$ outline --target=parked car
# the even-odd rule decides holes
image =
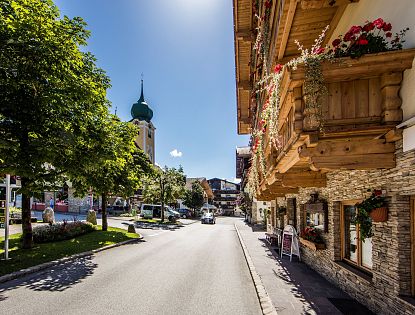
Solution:
[[[183,208],[178,209],[177,210],[180,214],[181,218],[188,218],[192,216],[192,214],[191,210]]]
[[[161,216],[161,205],[147,204],[142,204],[141,207],[140,216],[147,219],[158,218],[162,217]],[[166,206],[164,208],[164,217],[168,219],[169,221],[173,221],[173,219],[180,217],[180,216],[179,212],[173,210]]]
[[[204,213],[202,217],[201,218],[201,223],[203,224],[207,223],[208,224],[215,224],[215,220],[216,220],[214,215],[212,214],[214,213]]]

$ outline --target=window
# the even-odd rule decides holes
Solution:
[[[341,213],[342,253],[342,259],[363,269],[370,270],[372,267],[372,238],[366,238],[364,241],[360,239],[359,225],[352,222],[352,219],[358,210],[355,206],[355,202],[348,203],[344,202]]]
[[[148,138],[151,138],[152,137],[152,133],[151,129],[148,129]]]

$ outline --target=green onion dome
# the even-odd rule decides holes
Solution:
[[[146,120],[144,121],[150,122],[153,116],[153,112],[150,108],[146,102],[144,98],[143,87],[143,80],[141,80],[141,95],[137,103],[134,103],[131,109],[131,114],[133,118],[133,119],[137,119],[141,121]]]

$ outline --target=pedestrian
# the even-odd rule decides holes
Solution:
[[[50,204],[50,208],[54,209],[54,200],[52,196],[49,202]]]

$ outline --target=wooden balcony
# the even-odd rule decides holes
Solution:
[[[292,71],[286,71],[282,80],[281,105],[279,117],[279,133],[281,144],[278,149],[269,146],[266,152],[267,172],[261,183],[260,195],[270,198],[295,191],[297,187],[317,187],[325,185],[325,172],[341,169],[358,169],[365,170],[395,167],[395,141],[401,138],[395,126],[402,121],[401,101],[399,94],[404,69],[411,69],[415,53],[415,49],[362,56],[358,59],[342,58],[333,63],[327,61],[323,65],[323,73],[328,90],[328,94],[323,103],[324,129],[320,131],[317,123],[310,112],[304,107],[304,92],[303,88],[305,76],[304,68],[300,67]]]

